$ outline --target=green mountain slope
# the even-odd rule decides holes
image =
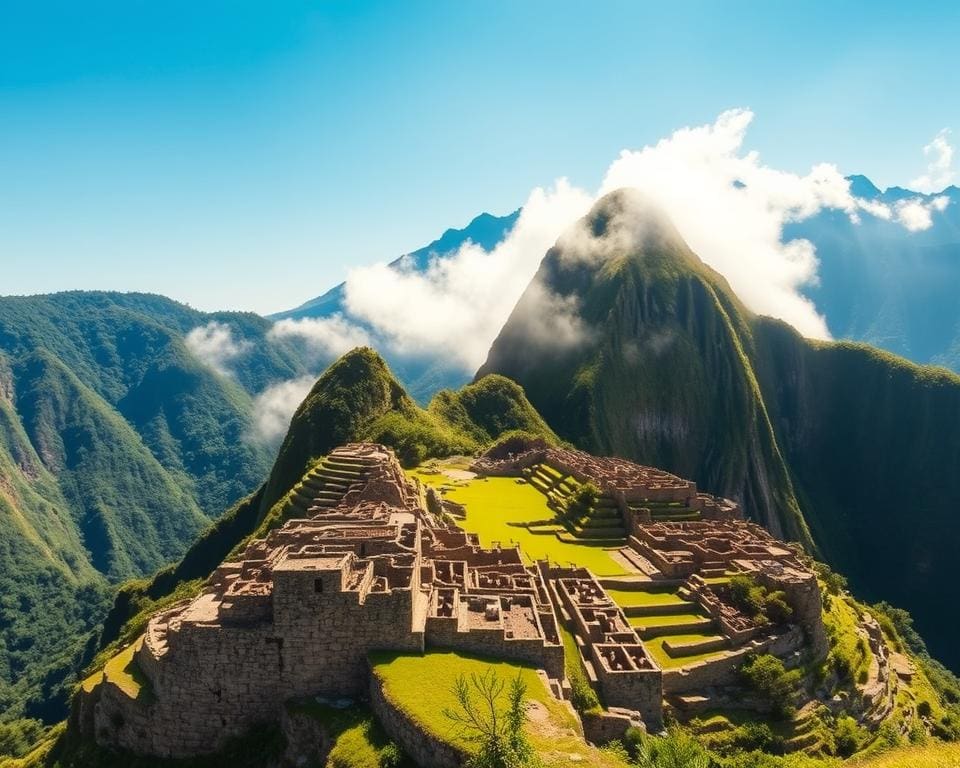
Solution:
[[[271,381],[302,374],[306,368],[297,351],[281,342],[263,343],[271,323],[254,315],[238,313],[207,315],[161,297],[137,294],[72,293],[49,296],[0,298],[0,684],[0,720],[25,714],[51,720],[63,715],[71,672],[79,665],[88,633],[102,620],[108,606],[110,584],[149,574],[180,557],[216,515],[257,486],[270,468],[271,449],[249,439],[254,405],[252,396]],[[228,327],[242,353],[232,363],[230,376],[219,373],[189,351],[185,335],[214,320]]]
[[[500,376],[490,376],[455,392],[447,390],[438,393],[427,409],[420,408],[407,394],[379,354],[368,348],[358,348],[342,356],[322,374],[295,414],[271,473],[262,487],[235,506],[200,537],[179,562],[147,581],[132,582],[121,590],[104,625],[100,640],[101,649],[119,637],[135,634],[149,611],[197,579],[206,578],[227,555],[255,532],[261,534],[282,520],[284,498],[316,460],[338,445],[359,440],[379,441],[394,448],[405,463],[416,464],[428,457],[474,452],[507,432],[520,431],[555,442],[557,438],[527,400],[520,386]]]
[[[948,518],[960,501],[960,478],[955,470],[960,459],[960,378],[943,371],[920,368],[860,345],[809,343],[782,325],[746,311],[724,280],[693,255],[669,221],[630,192],[610,194],[551,250],[499,336],[478,376],[496,372],[516,380],[557,433],[589,451],[621,455],[695,478],[704,489],[738,499],[772,531],[813,545],[849,578],[860,594],[900,604],[912,611],[934,654],[958,669],[960,653],[950,639],[960,628],[960,619],[945,612],[936,596],[939,586],[951,581],[950,554],[960,543],[960,526]],[[567,311],[565,344],[541,330],[545,316],[556,323],[557,307]]]

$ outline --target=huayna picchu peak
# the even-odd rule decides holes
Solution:
[[[477,378],[496,372],[516,381],[558,436],[592,452],[626,457],[692,478],[705,490],[740,501],[751,517],[782,538],[798,541],[843,572],[863,595],[909,609],[935,655],[955,667],[960,662],[953,636],[960,631],[960,618],[942,612],[937,587],[951,581],[953,553],[960,544],[960,530],[951,521],[951,507],[937,500],[960,498],[960,379],[945,369],[919,366],[858,343],[809,341],[782,322],[748,312],[722,277],[701,262],[657,209],[633,193],[620,191],[603,198],[551,248],[494,344]],[[545,312],[576,332],[544,335],[541,323]]]

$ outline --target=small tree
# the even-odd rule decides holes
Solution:
[[[578,486],[574,492],[570,495],[566,501],[564,512],[564,516],[569,519],[574,520],[578,519],[589,513],[599,495],[599,490],[596,485],[588,481]]]
[[[453,688],[457,701],[457,709],[443,709],[444,716],[459,726],[466,740],[475,746],[474,753],[467,762],[468,768],[523,768],[532,764],[534,753],[524,731],[527,716],[524,705],[527,689],[519,673],[508,685],[491,669],[483,674],[472,674],[469,679],[462,675],[457,678]]]

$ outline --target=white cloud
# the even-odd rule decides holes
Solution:
[[[337,357],[356,347],[369,345],[371,340],[367,331],[344,318],[338,313],[326,318],[286,319],[276,322],[267,334],[269,339],[298,339],[304,342],[317,359]]]
[[[419,273],[405,267],[393,268],[384,263],[352,270],[346,282],[346,306],[350,314],[371,325],[395,351],[408,355],[444,356],[465,370],[474,370],[482,363],[493,340],[536,271],[543,256],[567,226],[588,211],[593,197],[562,179],[549,190],[538,188],[531,193],[514,228],[502,242],[489,252],[472,243],[467,243],[450,257],[433,259],[425,272]]]
[[[315,381],[315,377],[310,374],[298,378],[280,382],[270,386],[258,395],[254,401],[254,420],[253,424],[254,438],[268,444],[277,444],[287,432],[293,414],[309,392]]]
[[[948,142],[949,129],[942,129],[929,144],[924,147],[923,152],[928,161],[926,172],[910,182],[909,187],[925,194],[931,194],[942,190],[952,183],[956,175],[953,165],[954,147]]]
[[[943,212],[951,200],[946,196],[939,196],[928,201],[920,197],[899,201],[895,204],[893,210],[893,218],[911,232],[923,231],[930,228],[933,224],[933,212]]]
[[[596,195],[575,187],[562,178],[550,189],[536,188],[531,193],[512,232],[489,252],[470,242],[448,257],[434,259],[423,273],[415,271],[407,261],[393,267],[383,263],[350,271],[345,288],[345,315],[317,321],[282,321],[273,332],[275,337],[299,335],[333,355],[370,340],[403,355],[440,357],[468,372],[477,369],[525,288],[529,285],[546,251],[562,236],[575,237],[571,227],[601,195],[622,187],[637,189],[668,214],[692,250],[727,279],[736,293],[751,310],[783,319],[807,336],[829,338],[826,322],[801,289],[816,282],[818,263],[813,245],[805,240],[783,240],[784,226],[829,209],[842,211],[857,223],[864,214],[895,222],[914,232],[932,226],[932,212],[943,209],[947,198],[904,200],[892,206],[852,196],[849,184],[834,165],[821,163],[802,176],[763,164],[757,152],[744,149],[746,133],[754,115],[748,109],[724,111],[713,124],[683,128],[653,145],[620,154],[609,167]],[[554,323],[541,338],[569,342],[583,339],[584,330],[573,305],[543,291],[538,297],[543,319]],[[943,134],[931,143],[932,168],[949,168],[951,150]]]
[[[227,324],[212,320],[205,325],[194,328],[185,337],[186,347],[201,361],[221,374],[230,375],[229,363],[249,350],[252,346],[251,341],[234,339],[231,327]]]
[[[637,151],[626,151],[609,167],[600,193],[623,187],[637,188],[663,207],[694,252],[727,278],[735,292],[754,311],[784,319],[808,337],[829,337],[825,321],[810,301],[801,295],[799,288],[816,280],[817,262],[812,244],[804,240],[782,241],[784,223],[806,219],[824,208],[837,208],[853,215],[858,207],[849,191],[849,184],[834,166],[820,163],[804,176],[781,171],[762,164],[756,152],[741,152],[746,130],[754,116],[748,109],[724,112],[713,125],[681,129],[656,144]]]

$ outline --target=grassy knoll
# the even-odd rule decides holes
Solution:
[[[620,575],[627,572],[604,548],[587,544],[562,542],[552,534],[536,534],[517,524],[549,520],[555,515],[547,505],[545,496],[528,483],[518,483],[515,478],[495,477],[453,482],[446,475],[414,470],[411,474],[429,485],[444,488],[445,497],[466,507],[466,519],[459,523],[467,530],[479,534],[482,543],[486,546],[498,541],[505,545],[514,542],[519,544],[524,554],[531,562],[545,558],[555,563],[564,565],[569,563],[588,568],[598,575]]]
[[[626,763],[613,755],[588,746],[583,740],[574,717],[565,705],[553,699],[532,667],[514,663],[482,659],[451,652],[431,652],[421,656],[392,653],[379,653],[371,656],[372,671],[383,679],[386,696],[429,732],[446,741],[460,747],[467,746],[456,727],[442,713],[445,708],[455,709],[457,705],[453,689],[459,675],[482,674],[491,669],[505,681],[520,674],[527,686],[527,695],[530,702],[528,731],[531,742],[545,768],[570,768],[587,765],[603,768],[625,768]]]

